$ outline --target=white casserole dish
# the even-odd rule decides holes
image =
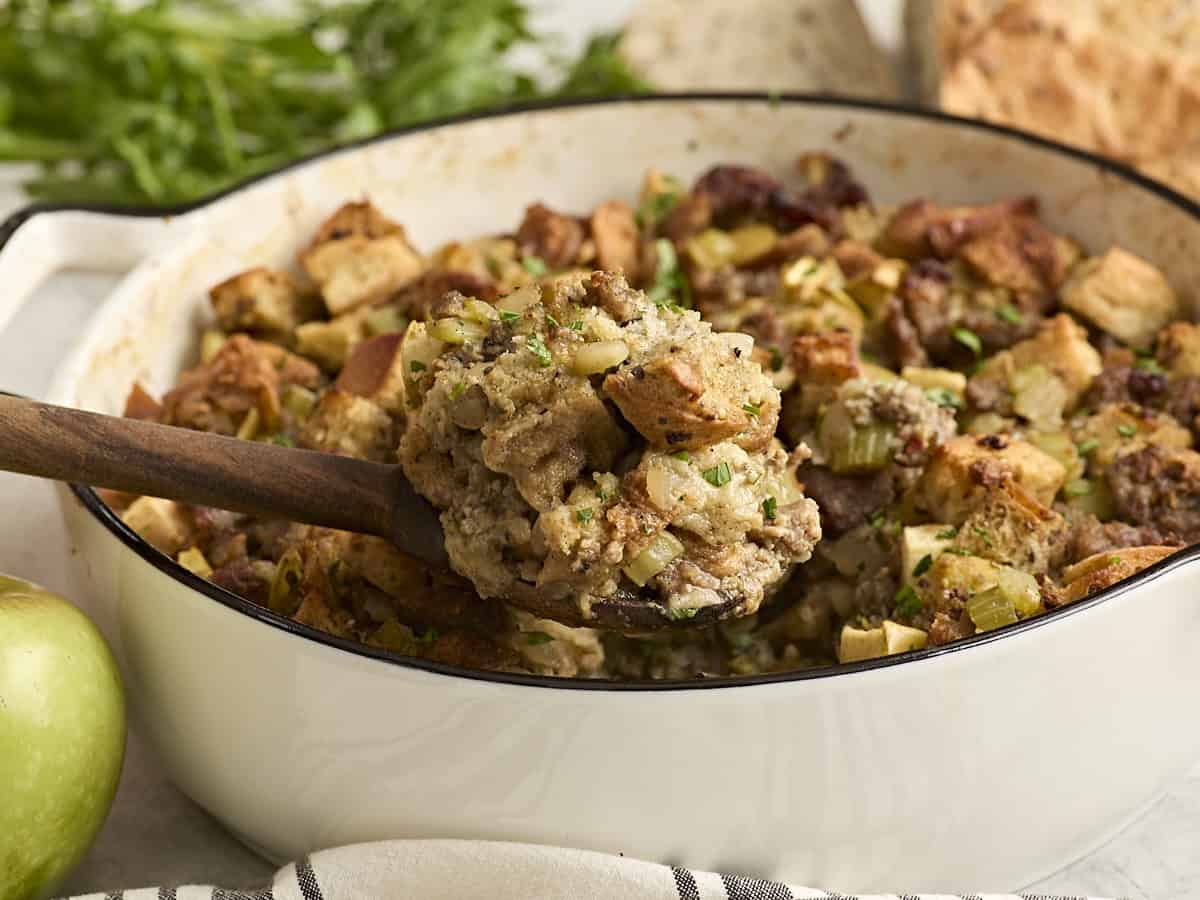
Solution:
[[[456,670],[349,643],[276,616],[191,575],[135,537],[86,489],[62,489],[62,508],[94,593],[92,603],[123,664],[135,721],[180,787],[248,843],[277,860],[331,845],[389,837],[492,838],[566,845],[853,890],[1015,888],[1049,873],[1104,841],[1158,797],[1200,757],[1200,719],[1191,712],[1200,677],[1200,605],[1195,550],[1183,551],[1126,583],[1059,611],[951,646],[839,668],[730,681],[643,684],[567,681]],[[800,150],[824,149],[846,160],[880,203],[927,195],[940,201],[977,202],[1028,191],[1040,195],[1046,220],[1098,251],[1115,242],[1157,263],[1186,297],[1200,297],[1200,207],[1128,171],[1027,135],[944,116],[827,99],[693,96],[587,103],[475,118],[398,133],[301,164],[174,215],[34,208],[0,228],[0,325],[44,275],[66,265],[136,266],[94,318],[52,388],[50,401],[117,414],[134,379],[160,393],[191,358],[211,284],[251,264],[285,264],[318,223],[342,202],[367,194],[426,248],[453,237],[510,228],[528,201],[579,211],[614,195],[633,195],[642,170],[652,165],[689,179],[716,162],[733,161],[786,173]]]

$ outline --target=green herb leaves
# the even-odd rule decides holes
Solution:
[[[731,481],[731,471],[727,462],[720,462],[717,466],[707,469],[702,472],[702,476],[707,482],[715,487],[721,487],[727,484]]]
[[[550,351],[540,337],[536,335],[529,335],[526,339],[525,344],[537,361],[539,366],[543,368],[548,367],[552,364],[553,360]]]
[[[958,327],[952,330],[952,337],[959,343],[970,350],[977,358],[981,356],[983,352],[982,341],[976,333],[964,327]]]
[[[124,4],[101,0],[0,3],[0,86],[21,86],[0,98],[0,157],[42,164],[42,174],[26,186],[41,199],[119,203],[176,203],[201,196],[336,143],[362,139],[389,128],[542,96],[572,96],[638,92],[648,87],[627,68],[616,51],[615,36],[596,36],[575,61],[562,58],[556,46],[531,32],[523,0],[459,0],[453,4],[348,0],[337,4],[297,3],[285,14],[263,13],[263,4],[239,4],[221,0],[169,0]],[[551,76],[545,89],[515,61],[514,50]]]

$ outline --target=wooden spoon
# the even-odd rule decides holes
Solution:
[[[384,537],[405,552],[437,567],[449,567],[438,512],[414,491],[399,466],[245,440],[159,424],[92,413],[0,394],[0,470],[83,484]],[[709,624],[735,610],[739,599],[703,609],[695,617],[678,622],[669,618],[661,606],[631,595],[592,605],[593,618],[585,620],[571,596],[537,591],[529,584],[507,600],[540,616],[569,624],[628,630],[648,630]]]

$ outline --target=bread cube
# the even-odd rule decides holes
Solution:
[[[189,515],[177,502],[161,498],[143,496],[134,501],[121,515],[122,521],[143,539],[162,552],[172,557],[192,542],[193,526]]]
[[[403,226],[388,219],[368,202],[346,204],[322,225],[313,241],[300,255],[300,264],[319,286],[329,315],[336,316],[363,305],[382,300],[420,275],[425,267],[421,255],[409,244]]]
[[[1107,404],[1075,426],[1073,436],[1077,446],[1092,447],[1086,455],[1093,472],[1101,472],[1108,468],[1119,455],[1141,449],[1151,444],[1171,449],[1186,449],[1192,446],[1192,433],[1168,414],[1147,410],[1134,404]]]
[[[1181,548],[1166,546],[1143,546],[1103,551],[1088,557],[1065,570],[1063,580],[1065,587],[1061,602],[1073,602],[1117,583],[1177,552]]]
[[[368,399],[336,389],[331,389],[322,395],[304,424],[298,442],[305,448],[374,461],[389,461],[393,455],[397,441],[391,417],[380,406]]]
[[[405,399],[405,375],[402,360],[401,347],[404,335],[399,332],[389,332],[376,336],[357,345],[341,371],[335,383],[337,389],[371,400],[386,410],[395,414],[403,412]]]
[[[1157,357],[1159,363],[1173,376],[1200,376],[1200,326],[1189,322],[1173,322],[1161,331],[1158,338]]]
[[[1177,295],[1160,270],[1138,256],[1113,246],[1102,256],[1087,260],[1076,267],[1060,294],[1064,306],[1130,346],[1139,347],[1147,346],[1162,327],[1179,315],[1180,305]]]
[[[950,440],[935,451],[933,458],[915,487],[913,497],[914,503],[939,522],[960,525],[983,503],[987,496],[1008,481],[1017,483],[1038,503],[1049,506],[1066,478],[1066,469],[1060,462],[1028,442],[992,435],[981,436],[961,435]]]
[[[1063,516],[1035,500],[1018,484],[1010,481],[996,490],[987,492],[979,505],[967,518],[959,532],[957,544],[977,556],[1035,574],[1048,572],[1063,555],[1068,534],[1068,526]]]
[[[315,296],[301,289],[287,273],[256,266],[225,280],[210,290],[210,298],[221,329],[226,332],[244,331],[253,333],[288,334],[300,324],[314,317],[318,313],[319,302]]]

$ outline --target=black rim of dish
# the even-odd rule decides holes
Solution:
[[[134,534],[89,486],[71,485],[72,494],[119,540],[160,571],[205,596],[267,625],[335,649],[406,668],[479,681],[564,690],[637,691],[713,690],[815,680],[861,673],[962,652],[1056,622],[1140,587],[1200,556],[1200,545],[1185,548],[1127,580],[1077,602],[1029,619],[946,645],[860,662],[771,674],[685,679],[616,681],[609,679],[568,678],[470,669],[402,655],[315,629],[261,607],[190,572]],[[868,111],[955,125],[1046,149],[1086,163],[1155,194],[1200,221],[1200,204],[1128,167],[1091,153],[1016,129],[909,105],[826,95],[749,93],[687,93],[653,94],[534,103],[447,118],[385,132],[357,142],[332,147],[261,174],[200,200],[173,206],[125,206],[105,204],[34,204],[17,211],[0,225],[0,251],[20,226],[38,214],[65,210],[113,214],[135,217],[170,217],[201,208],[256,183],[319,159],[402,136],[472,121],[547,111],[638,103],[747,103],[841,107],[856,111]]]

